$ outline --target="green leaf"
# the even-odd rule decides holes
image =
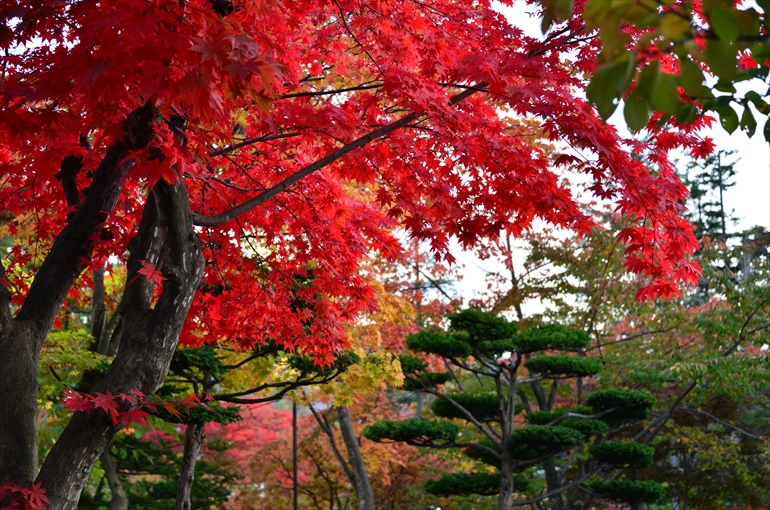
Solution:
[[[600,115],[604,120],[608,119],[614,112],[617,107],[618,99],[621,95],[628,87],[634,74],[636,62],[636,57],[632,55],[627,58],[619,61],[613,62],[600,68],[596,71],[587,88],[586,93],[589,100],[595,104]]]
[[[763,129],[763,133],[766,141],[770,143],[770,119],[769,119],[765,121],[765,124]]]
[[[770,108],[769,106],[756,91],[750,91],[745,94],[744,98],[752,103],[759,112],[763,114],[766,114],[770,112]]]
[[[644,67],[640,72],[635,89],[635,92],[646,99],[651,99],[657,86],[660,70],[659,61],[656,60]]]
[[[584,10],[583,16],[586,23],[586,27],[590,30],[597,28],[606,18],[609,11],[609,3],[605,0],[588,0]]]
[[[673,113],[679,101],[676,78],[672,75],[664,73],[659,73],[656,87],[651,98],[651,104],[654,109],[668,114]]]
[[[698,64],[691,60],[686,58],[680,58],[680,83],[688,95],[695,97],[699,97],[703,94],[704,88],[703,83],[705,79],[703,72]]]
[[[719,8],[712,10],[709,15],[709,21],[713,30],[719,39],[729,43],[737,40],[740,34],[740,26],[730,10],[720,6]]]
[[[757,123],[748,105],[744,105],[744,111],[741,118],[740,124],[741,128],[745,131],[750,138],[754,136],[755,130],[756,132]]]
[[[733,133],[737,128],[739,124],[739,119],[737,114],[732,107],[727,106],[717,108],[717,112],[719,113],[720,117],[720,123],[725,130],[729,133]]]
[[[649,106],[648,101],[635,92],[626,99],[624,111],[624,117],[629,128],[633,131],[638,131],[642,129],[646,126],[649,119]]]
[[[691,32],[691,24],[689,20],[674,12],[667,12],[661,19],[659,30],[658,30],[661,35],[667,39],[674,40],[681,39]]]
[[[723,81],[731,82],[734,78],[737,70],[737,58],[735,50],[731,43],[721,40],[708,40],[706,44],[705,57],[706,62],[711,70]]]

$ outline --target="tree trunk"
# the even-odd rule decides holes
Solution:
[[[551,492],[560,488],[559,478],[555,463],[552,457],[543,462],[543,468],[545,472],[545,476],[547,492]],[[553,510],[564,510],[564,502],[561,493],[549,498],[552,505]]]
[[[184,453],[178,485],[176,500],[176,510],[191,510],[191,490],[194,479],[195,467],[200,450],[203,442],[205,425],[196,423],[188,423],[185,434]]]
[[[110,504],[110,510],[127,510],[129,506],[129,502],[128,497],[120,481],[117,471],[117,466],[111,455],[109,444],[99,458],[101,465],[104,470],[112,496]]]
[[[27,294],[15,318],[11,314],[8,284],[3,266],[0,282],[0,386],[3,390],[0,399],[0,484],[12,480],[22,484],[31,482],[37,473],[37,365],[40,352],[61,305],[73,283],[85,267],[82,261],[90,259],[93,251],[93,239],[98,236],[103,226],[106,214],[114,209],[123,186],[123,179],[133,163],[128,157],[131,151],[145,147],[152,134],[153,113],[150,104],[131,112],[124,126],[127,136],[110,147],[95,172],[91,184],[84,192],[84,199],[55,240],[44,262],[37,271]],[[67,165],[79,164],[77,159],[65,158]],[[77,173],[77,168],[68,168],[68,175]],[[99,454],[107,443],[100,445]],[[67,199],[75,201],[74,196]]]
[[[150,396],[161,385],[167,373],[182,326],[201,278],[204,264],[200,242],[193,231],[186,190],[182,182],[172,186],[162,181],[154,187],[147,201],[137,235],[129,246],[131,254],[128,264],[127,285],[123,296],[124,312],[119,351],[104,379],[92,388],[93,393],[129,394],[133,389]],[[117,430],[110,418],[102,411],[76,412],[47,457],[37,478],[50,498],[49,510],[67,510],[76,508],[80,494],[97,459],[112,440]],[[141,261],[157,264],[161,245],[165,251],[162,268],[166,280],[157,302],[152,306],[153,285],[138,273]]]
[[[510,454],[503,453],[502,458],[500,474],[500,484],[499,501],[498,510],[511,510],[513,502],[513,493],[514,489],[513,480],[513,471],[512,460]],[[510,450],[510,440],[506,441],[503,441],[503,448],[509,447],[506,449]]]
[[[364,461],[363,460],[357,438],[355,434],[350,416],[349,409],[345,406],[341,406],[336,408],[341,432],[348,454],[349,461],[355,474],[355,489],[359,502],[360,510],[375,510],[375,506],[373,493]]]
[[[33,328],[11,323],[2,338],[2,354],[0,358],[0,393],[0,484],[11,481],[27,483],[34,479],[37,473],[37,448],[38,440],[37,419],[38,415],[37,400],[38,385],[37,378],[37,368],[39,352],[36,345],[40,343],[39,335]],[[8,310],[7,301],[1,298],[4,302],[2,308],[3,313]],[[10,312],[8,318],[10,323]]]

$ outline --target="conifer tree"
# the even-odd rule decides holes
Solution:
[[[435,396],[430,408],[436,419],[416,418],[398,421],[380,421],[366,428],[363,435],[373,441],[392,441],[439,449],[461,448],[469,458],[479,461],[477,471],[452,473],[425,485],[426,492],[444,496],[474,494],[499,496],[498,509],[511,510],[515,495],[530,495],[533,503],[550,498],[557,508],[565,508],[557,496],[566,490],[581,484],[588,490],[576,491],[573,500],[582,505],[581,494],[590,500],[598,495],[632,504],[658,500],[663,494],[663,487],[653,482],[618,478],[624,468],[650,466],[655,449],[647,445],[622,439],[628,424],[646,419],[655,400],[647,390],[622,388],[596,391],[589,395],[584,406],[563,407],[555,405],[559,381],[595,376],[602,368],[600,360],[580,354],[590,343],[588,334],[556,324],[546,324],[518,331],[518,324],[499,316],[474,310],[467,310],[449,316],[449,330],[424,330],[407,338],[407,345],[414,354],[440,356],[446,365],[448,372],[428,370],[429,364],[418,356],[406,355],[401,357],[407,388],[418,388]],[[563,456],[585,444],[591,459],[583,468],[578,479],[542,495],[530,468]],[[525,389],[526,385],[545,380],[552,382],[550,395],[532,402]],[[523,410],[525,419],[516,418]]]

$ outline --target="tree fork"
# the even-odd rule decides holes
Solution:
[[[147,201],[137,236],[132,243],[127,287],[123,298],[126,305],[119,351],[104,379],[92,388],[93,393],[110,393],[114,395],[137,390],[147,395],[152,394],[162,383],[167,373],[182,326],[203,272],[204,263],[200,241],[192,229],[187,193],[183,181],[173,185],[160,181],[153,189]],[[50,510],[68,510],[76,508],[80,494],[96,461],[118,431],[108,416],[100,411],[76,413],[47,457],[38,477],[50,500]],[[141,261],[156,260],[161,243],[166,250],[163,262],[163,273],[166,278],[162,293],[151,309],[152,285],[144,277],[135,278]]]
[[[110,147],[96,171],[92,183],[85,191],[85,196],[68,224],[56,238],[48,255],[37,272],[16,318],[12,318],[10,307],[11,296],[4,277],[0,299],[0,353],[0,388],[14,388],[14,391],[4,391],[0,400],[0,484],[10,481],[31,482],[37,473],[37,390],[37,366],[41,349],[69,289],[85,267],[82,261],[90,259],[93,249],[92,238],[100,230],[110,211],[114,209],[123,186],[123,178],[131,167],[131,161],[126,159],[130,150],[137,150],[148,143],[152,134],[152,107],[148,104],[130,113],[124,127],[129,136]]]

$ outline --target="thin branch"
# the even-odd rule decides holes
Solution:
[[[272,140],[293,137],[301,135],[299,132],[289,132],[291,133],[286,133],[262,136],[262,137],[249,138],[238,143],[216,150],[208,152],[207,155],[213,157],[223,155],[234,151],[240,148],[257,143]]]
[[[428,114],[421,112],[414,112],[367,134],[340,148],[323,158],[301,169],[255,197],[229,210],[219,214],[208,216],[193,213],[194,224],[198,226],[218,226],[247,212],[286,190],[291,186],[304,178],[336,161],[359,148],[364,147],[374,140],[381,138],[423,117]],[[477,90],[467,90],[450,98],[449,104],[454,105],[458,103],[477,92]],[[476,86],[483,89],[488,84],[481,82]]]
[[[720,419],[713,415],[707,412],[698,409],[692,408],[684,408],[683,410],[690,413],[696,413],[701,414],[722,425],[732,429],[752,439],[760,441],[764,439],[763,438],[750,433],[730,423]]]

